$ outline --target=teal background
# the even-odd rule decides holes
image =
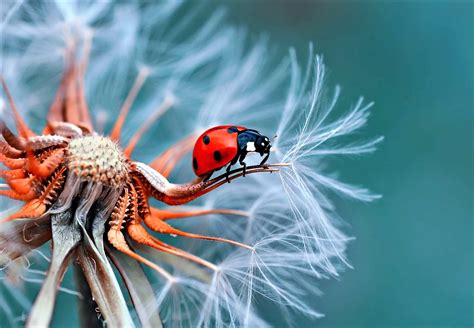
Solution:
[[[247,27],[254,37],[265,31],[281,56],[286,55],[288,47],[293,46],[304,60],[309,41],[313,41],[317,53],[323,54],[329,72],[328,85],[342,84],[342,104],[352,104],[360,94],[375,102],[370,121],[362,136],[384,135],[386,139],[375,154],[355,160],[343,160],[334,164],[346,181],[363,184],[384,196],[381,200],[369,205],[343,201],[338,205],[342,216],[351,225],[344,230],[357,238],[349,247],[348,257],[355,269],[344,272],[339,281],[324,281],[321,286],[324,296],[314,300],[315,306],[327,316],[317,322],[318,326],[332,327],[343,326],[473,326],[473,143],[474,9],[473,2],[424,1],[390,2],[241,1],[230,4],[231,21]],[[310,322],[302,319],[297,325],[311,326]]]

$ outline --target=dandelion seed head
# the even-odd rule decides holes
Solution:
[[[118,146],[111,139],[100,136],[87,136],[75,139],[68,145],[66,152],[67,156],[66,158],[68,169],[82,179],[89,181],[99,182],[106,185],[117,187],[122,186],[128,176],[128,166],[125,158]]]

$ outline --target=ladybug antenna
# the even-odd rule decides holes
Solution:
[[[272,141],[275,140],[278,136],[276,133],[272,138]]]

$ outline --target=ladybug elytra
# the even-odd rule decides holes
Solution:
[[[196,175],[201,177],[206,175],[208,180],[213,172],[220,169],[228,164],[226,171],[228,175],[231,168],[238,161],[244,168],[243,172],[245,177],[246,162],[244,162],[246,155],[250,152],[258,152],[261,156],[265,156],[260,164],[261,166],[267,161],[270,154],[271,143],[268,137],[261,135],[258,131],[239,126],[229,126],[216,126],[205,131],[196,141],[193,152],[193,168]]]

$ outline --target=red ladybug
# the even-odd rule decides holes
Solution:
[[[246,166],[244,160],[248,152],[257,152],[262,156],[266,155],[263,159],[260,165],[264,164],[269,158],[271,145],[268,137],[261,135],[258,131],[239,126],[216,126],[205,131],[196,141],[193,152],[193,167],[194,171],[197,176],[206,176],[208,180],[213,172],[220,169],[228,164],[226,171],[228,175],[231,167],[238,161],[244,168],[244,177]]]

